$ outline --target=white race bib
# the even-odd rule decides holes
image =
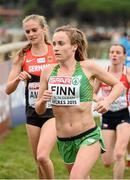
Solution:
[[[51,78],[50,76],[48,87],[51,91],[52,89],[53,95],[51,100],[51,104],[53,105],[62,106],[66,106],[79,105],[80,103],[80,84],[81,76],[76,76],[72,77],[64,76],[56,77],[58,76],[52,76]]]
[[[35,106],[36,100],[38,95],[39,87],[39,83],[34,82],[30,82],[32,83],[29,83],[28,88],[29,96],[28,94],[29,105],[34,108]]]
[[[39,88],[39,83],[37,82],[33,82],[29,83],[28,89],[29,95],[28,100],[29,98],[29,105],[34,108],[35,108],[35,105],[38,94]],[[52,108],[51,104],[49,101],[47,104],[47,108]]]

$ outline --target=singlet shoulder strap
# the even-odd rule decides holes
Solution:
[[[23,67],[26,61],[28,55],[30,55],[31,51],[32,50],[28,50],[23,54],[25,55],[21,58],[23,58],[22,61],[22,69],[23,71]]]
[[[84,73],[81,67],[80,62],[77,61],[76,64],[76,66],[73,76],[80,74],[82,73],[80,72]]]
[[[76,75],[74,76],[79,76],[77,75],[81,76],[80,85],[80,102],[83,102],[92,101],[93,97],[93,88],[89,81],[88,77],[86,75],[83,70],[81,64],[80,66],[80,62],[78,62],[77,61],[76,66],[75,72],[73,76]]]
[[[53,69],[50,76],[57,76],[58,70],[60,67],[60,65],[58,63]]]
[[[46,45],[48,46],[48,54],[52,53],[53,48],[51,44]]]

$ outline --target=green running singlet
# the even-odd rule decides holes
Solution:
[[[73,81],[73,84],[76,84],[77,80],[76,82],[77,76],[80,80],[79,87],[79,96],[81,97],[77,97],[80,99],[80,102],[85,102],[92,101],[93,99],[93,88],[90,83],[88,79],[83,71],[81,67],[80,62],[77,61],[76,64],[76,66],[74,74],[70,77],[66,76],[67,79],[67,77],[70,78],[74,78],[70,80]],[[53,78],[53,84],[58,85],[56,86],[61,85],[61,86],[67,84],[66,81],[70,82],[69,81],[69,80],[64,79],[64,80],[62,79],[66,77],[65,76],[61,77],[57,76],[58,70],[60,69],[60,65],[58,65],[60,64],[56,65],[51,73],[51,75],[50,75],[48,84],[52,84],[51,83],[50,79],[54,77],[58,80],[54,80]],[[72,87],[72,84],[68,85],[71,87]],[[62,78],[61,80],[59,79]],[[57,91],[58,93],[58,90]]]

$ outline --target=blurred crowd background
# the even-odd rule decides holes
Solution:
[[[130,7],[130,0],[119,1],[107,0],[74,0],[15,0],[11,0],[7,1],[3,0],[0,0],[0,44],[4,44],[12,42],[21,41],[25,40],[24,34],[22,28],[22,20],[26,15],[33,14],[38,13],[36,14],[44,15],[47,19],[48,23],[50,27],[50,32],[53,33],[54,29],[58,26],[66,24],[71,24],[78,27],[84,31],[89,44],[88,49],[88,56],[93,57],[99,59],[107,59],[108,53],[108,49],[111,43],[119,42],[121,38],[130,34],[130,15],[129,11]]]

